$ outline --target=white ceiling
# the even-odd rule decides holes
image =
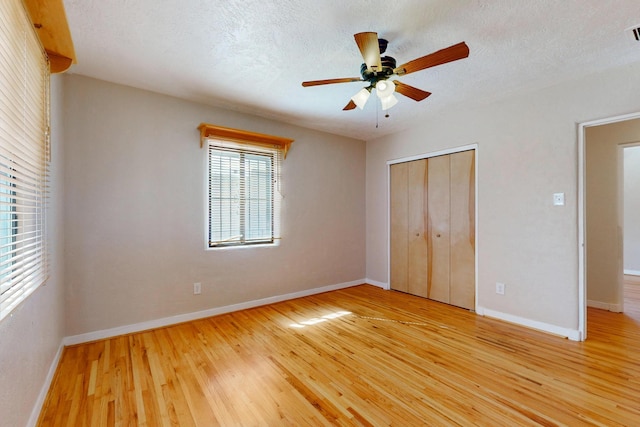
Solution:
[[[640,61],[640,42],[633,41],[623,30],[640,24],[640,0],[221,0],[64,0],[78,61],[69,72],[105,80],[365,140],[402,130],[442,109],[462,104],[491,102],[506,95],[554,85],[565,80]],[[398,79],[434,94],[420,103],[399,95],[399,102],[385,119],[374,96],[362,110],[341,111],[351,96],[366,84],[359,82],[302,88],[301,81],[358,76],[362,59],[352,34],[372,30],[390,41],[386,53],[400,64],[464,40],[471,50],[468,58],[411,74]]]

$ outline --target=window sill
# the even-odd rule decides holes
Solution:
[[[205,251],[217,251],[232,250],[236,250],[256,248],[270,248],[277,247],[280,245],[278,241],[271,243],[264,243],[245,245],[233,245],[225,246],[209,247],[208,244],[205,248]]]

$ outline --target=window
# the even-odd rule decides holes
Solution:
[[[274,244],[279,237],[280,160],[287,151],[293,140],[203,124],[199,128],[201,132],[201,143],[207,145],[207,173],[208,177],[207,196],[207,246],[211,248],[260,244]]]
[[[214,140],[209,147],[209,243],[211,247],[236,244],[274,243],[274,197],[276,153],[243,150],[216,145]]]
[[[49,150],[48,131],[49,116],[48,103],[49,66],[44,52],[21,0],[5,0],[0,3],[0,319],[4,318],[21,302],[47,279],[47,266],[45,228],[45,207]]]

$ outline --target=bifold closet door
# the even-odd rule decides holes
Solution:
[[[475,152],[471,150],[452,154],[450,158],[450,294],[450,304],[471,310],[475,309]]]
[[[429,169],[427,191],[429,208],[427,212],[428,224],[428,242],[430,249],[430,255],[426,260],[428,267],[428,291],[427,298],[446,303],[450,302],[449,292],[450,272],[450,155],[428,158]]]
[[[427,207],[428,201],[425,192],[426,185],[428,177],[428,164],[427,160],[417,160],[408,163],[408,277],[408,292],[415,295],[426,297],[428,296],[428,277],[427,266],[424,260],[428,258],[428,250],[426,218]]]
[[[403,163],[395,164],[390,167],[390,287],[395,290],[404,292],[408,292],[408,210],[408,163]]]
[[[401,291],[424,297],[428,297],[427,276],[427,269],[428,247],[426,231],[426,209],[427,200],[425,192],[427,176],[427,160],[419,160],[392,165],[390,178],[391,194],[391,240],[390,244],[391,268],[391,289]]]
[[[429,247],[431,255],[428,259],[429,273],[428,281],[429,285],[428,298],[472,310],[475,306],[475,152],[471,150],[437,157],[429,158],[428,163],[429,172],[428,181],[428,201]]]

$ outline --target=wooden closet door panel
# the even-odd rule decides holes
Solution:
[[[427,261],[428,249],[426,220],[427,204],[426,190],[427,182],[427,159],[408,162],[408,221],[409,225],[408,230],[408,292],[412,294],[424,297],[428,296],[427,279]]]
[[[392,164],[390,170],[390,265],[390,287],[395,290],[408,292],[408,211],[409,206],[408,201],[408,163]]]
[[[450,158],[451,218],[450,303],[454,305],[472,310],[475,309],[475,152],[473,150],[452,154]]]
[[[449,303],[450,261],[450,196],[449,181],[450,165],[449,156],[439,156],[428,159],[428,183],[427,187],[428,211],[428,244],[430,248],[428,260],[428,297],[437,301]]]

